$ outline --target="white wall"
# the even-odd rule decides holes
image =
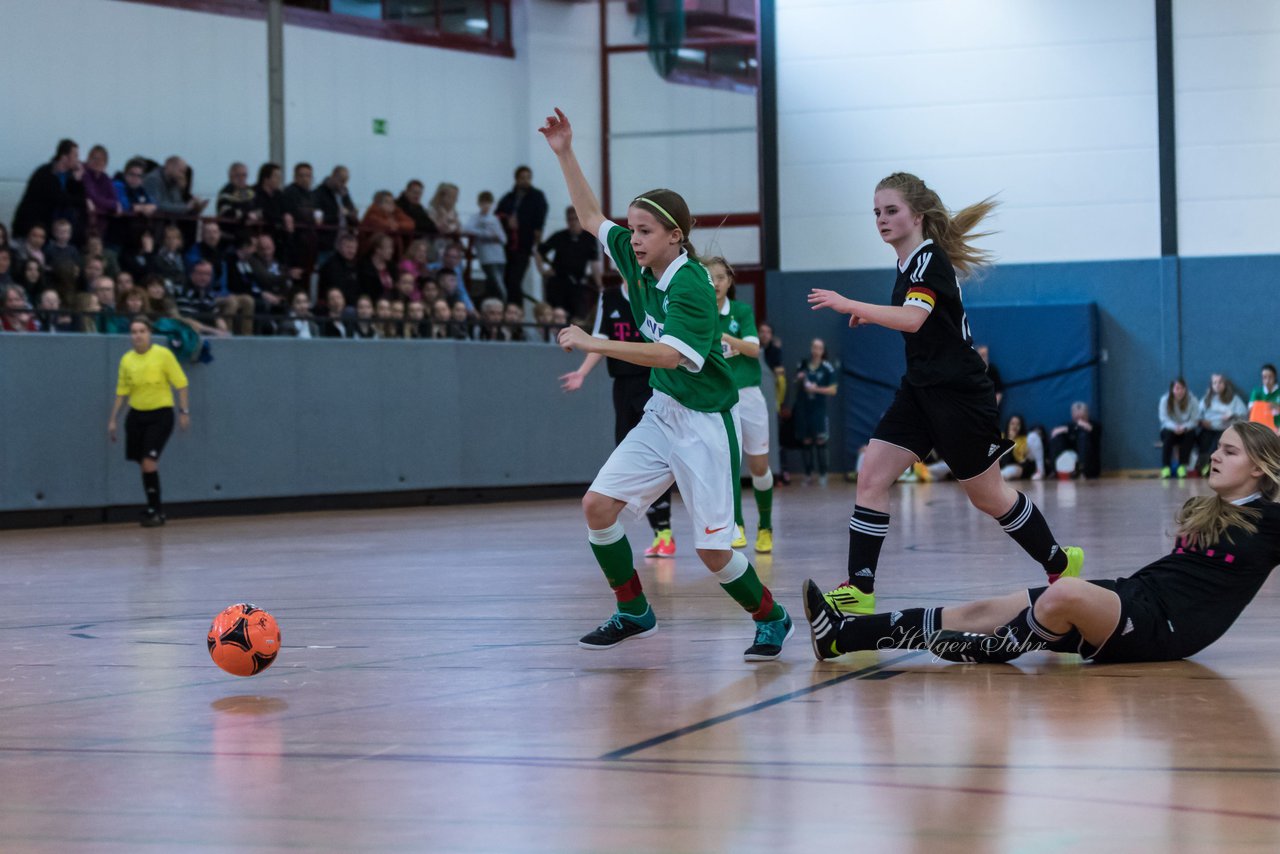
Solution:
[[[1274,225],[1280,198],[1280,55],[1280,5],[1270,0],[1178,0],[1173,4],[1174,22],[1179,252],[1186,255],[1280,253],[1280,230]]]
[[[1002,205],[993,225],[1001,231],[986,244],[1005,262],[1024,262],[1149,257],[1159,254],[1157,132],[1154,13],[1150,0],[780,0],[778,7],[779,154],[783,270],[813,270],[879,267],[891,258],[872,227],[871,202],[875,182],[894,170],[918,173],[955,209],[997,192]]]

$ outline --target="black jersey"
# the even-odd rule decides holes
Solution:
[[[1238,527],[1229,528],[1221,541],[1212,547],[1195,547],[1180,537],[1170,553],[1140,570],[1129,578],[1117,580],[1117,587],[1131,585],[1153,597],[1164,609],[1181,656],[1192,655],[1216,640],[1228,629],[1256,594],[1280,559],[1280,504],[1257,498],[1243,505],[1261,511],[1257,533],[1251,534]]]
[[[592,333],[595,338],[625,342],[643,342],[643,338],[635,326],[631,309],[623,287],[607,287],[599,294]],[[610,377],[629,376],[649,376],[650,368],[612,358],[607,358],[607,370]]]
[[[892,297],[892,305],[919,307],[929,312],[923,324],[915,333],[903,333],[906,344],[907,382],[915,386],[932,386],[975,387],[989,383],[985,364],[973,346],[973,339],[962,302],[962,296],[955,271],[945,253],[930,240],[924,240],[900,266]]]

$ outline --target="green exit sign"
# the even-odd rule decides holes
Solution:
[[[387,120],[383,118],[374,118],[372,121],[373,134],[385,136],[388,134]]]

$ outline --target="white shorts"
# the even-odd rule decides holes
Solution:
[[[735,419],[728,413],[707,413],[689,409],[665,393],[654,390],[639,424],[628,433],[599,471],[589,490],[622,501],[638,517],[675,481],[694,524],[695,548],[729,551],[734,535],[734,481],[739,469]]]
[[[739,433],[739,446],[742,453],[753,456],[767,455],[769,448],[770,424],[768,407],[760,387],[739,388],[739,403],[733,408],[740,424]]]

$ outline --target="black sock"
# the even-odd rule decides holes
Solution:
[[[837,647],[842,653],[863,650],[896,649],[926,649],[928,636],[941,627],[943,607],[928,609],[918,608],[843,619],[838,627]]]
[[[1047,630],[1035,619],[1032,606],[1024,609],[1008,623],[996,629],[994,634],[1024,651],[1043,649],[1050,649],[1056,651],[1075,651],[1075,644],[1068,644],[1067,649],[1057,649],[1068,636]]]
[[[655,532],[671,528],[671,499],[673,486],[669,488],[651,505],[646,514],[651,527]]]
[[[856,505],[849,521],[849,543],[847,568],[849,581],[863,593],[874,592],[874,580],[881,548],[888,531],[890,518],[889,514]]]
[[[801,452],[802,459],[805,476],[808,477],[812,475],[814,468],[814,450],[812,444],[802,445]]]
[[[1011,509],[997,520],[1004,530],[1034,559],[1041,563],[1047,574],[1054,575],[1059,574],[1067,568],[1067,555],[1057,543],[1046,521],[1036,506],[1023,493],[1018,492],[1016,501]]]
[[[142,480],[147,501],[149,511],[157,514],[161,513],[160,486],[159,476],[158,472],[144,472],[142,474]]]
[[[818,473],[823,476],[827,475],[828,471],[828,453],[826,443],[815,445],[815,454]]]

